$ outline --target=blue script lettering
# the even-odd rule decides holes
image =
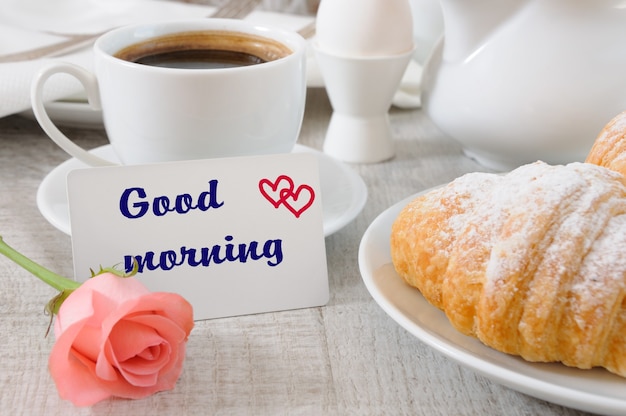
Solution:
[[[160,269],[166,271],[186,264],[192,267],[208,267],[212,264],[220,264],[226,262],[236,262],[245,263],[249,260],[256,261],[266,259],[267,266],[276,267],[283,261],[282,240],[278,239],[266,241],[262,244],[254,240],[247,244],[243,243],[234,244],[232,236],[228,235],[224,238],[227,243],[223,245],[215,245],[211,247],[191,248],[184,246],[177,250],[167,250],[158,254],[152,251],[148,251],[143,255],[124,255],[124,265],[126,272],[130,274],[137,261],[138,273]]]
[[[217,194],[218,181],[214,179],[209,181],[208,191],[204,191],[199,194],[196,201],[190,194],[185,193],[176,196],[173,201],[167,196],[158,196],[152,199],[152,205],[147,200],[147,195],[145,189],[140,187],[134,187],[125,189],[120,198],[119,208],[122,215],[131,219],[136,219],[145,216],[152,206],[152,212],[157,217],[163,216],[171,212],[175,212],[179,214],[185,214],[193,210],[206,211],[211,208],[216,209],[224,205],[224,201],[219,201]]]

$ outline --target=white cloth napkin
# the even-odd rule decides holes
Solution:
[[[216,8],[194,4],[160,0],[0,0],[0,55],[17,52],[57,42],[65,38],[55,34],[97,33],[127,24],[172,19],[201,18],[210,15]],[[84,49],[56,58],[47,58],[11,63],[0,63],[0,118],[30,109],[30,84],[38,70],[51,61],[60,60],[75,63],[92,70],[92,57],[91,48]],[[394,105],[406,108],[420,107],[419,98],[421,67],[417,62],[411,62],[394,101]],[[292,30],[298,30],[310,22],[312,17],[291,15],[272,12],[255,11],[245,19],[253,22],[278,26]],[[72,96],[80,96],[83,87],[70,76],[56,75],[48,81],[44,95],[46,100],[53,101]],[[323,80],[316,65],[314,55],[311,50],[308,55],[308,86],[313,87],[323,87]]]
[[[203,17],[208,15],[215,9],[211,7],[157,0],[0,0],[0,54],[17,52],[57,42],[65,38],[49,33],[96,33],[126,24],[170,19]],[[0,64],[0,117],[30,109],[30,85],[34,76],[42,66],[54,59],[72,62],[91,69],[92,59],[90,48],[56,58],[49,58],[20,62]],[[52,78],[46,86],[45,96],[47,100],[56,100],[78,93],[82,88],[77,81],[68,76],[59,75]]]

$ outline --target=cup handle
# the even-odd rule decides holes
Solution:
[[[96,77],[88,71],[74,64],[61,63],[53,63],[41,69],[35,76],[31,89],[31,104],[35,117],[46,134],[60,147],[69,154],[84,163],[91,166],[111,166],[116,164],[107,160],[98,157],[88,152],[74,143],[57,128],[48,115],[44,106],[43,93],[45,84],[50,77],[58,73],[66,73],[73,76],[79,80],[86,90],[90,106],[95,110],[101,109],[100,95]]]

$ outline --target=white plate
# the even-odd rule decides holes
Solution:
[[[323,207],[323,221],[324,235],[328,236],[341,229],[355,218],[361,211],[367,199],[367,189],[361,177],[347,166],[320,152],[302,145],[296,145],[294,152],[302,152],[313,153],[318,157]],[[66,178],[69,171],[88,166],[73,158],[64,162],[51,171],[44,179],[40,185],[37,194],[37,205],[44,218],[61,231],[69,235],[71,234],[67,195]],[[92,150],[91,152],[103,158],[113,161],[117,160],[110,145],[106,145]]]
[[[450,324],[444,313],[427,302],[419,291],[406,285],[395,271],[391,262],[389,240],[392,224],[403,207],[417,195],[413,195],[390,208],[376,218],[364,234],[359,249],[359,265],[363,280],[372,297],[391,318],[420,340],[457,362],[484,375],[492,380],[529,395],[565,406],[591,412],[609,415],[626,415],[626,380],[602,369],[582,370],[567,367],[557,363],[529,363],[520,358],[498,352],[484,345],[474,338],[468,337],[455,330]]]

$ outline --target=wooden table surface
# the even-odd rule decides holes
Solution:
[[[398,156],[388,162],[368,165],[350,165],[366,182],[370,196],[359,217],[326,240],[331,295],[329,303],[323,307],[197,322],[190,338],[184,371],[175,389],[139,401],[107,400],[89,408],[75,408],[71,403],[60,400],[46,366],[54,336],[44,337],[49,322],[42,309],[55,292],[7,260],[0,257],[0,415],[208,415],[212,414],[305,415],[577,415],[582,413],[530,397],[488,380],[427,346],[393,321],[371,297],[362,281],[357,262],[357,252],[363,233],[378,214],[406,196],[483,168],[464,156],[459,146],[436,129],[420,110],[392,110],[390,116]],[[41,215],[36,204],[36,192],[43,178],[68,156],[43,134],[36,122],[18,115],[0,119],[0,233],[6,241],[37,261],[61,274],[72,276],[71,238],[51,226]],[[300,143],[320,150],[332,110],[324,89],[310,89]],[[68,133],[81,145],[90,148],[107,143],[102,128],[68,128]]]

